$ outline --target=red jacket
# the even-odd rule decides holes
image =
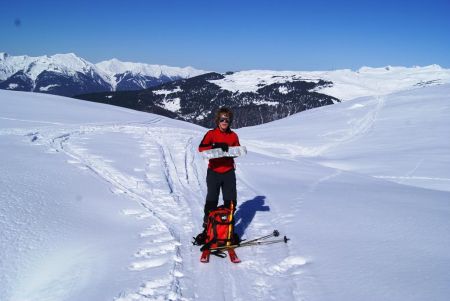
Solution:
[[[212,149],[212,143],[225,143],[229,146],[240,146],[239,140],[237,134],[230,130],[223,132],[217,127],[214,129],[210,130],[206,133],[199,146],[199,151],[202,152],[202,151]],[[225,173],[235,168],[234,159],[230,157],[221,157],[223,158],[210,159],[208,167],[212,170],[219,173]]]

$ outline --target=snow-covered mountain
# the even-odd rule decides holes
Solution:
[[[171,67],[163,65],[152,65],[140,63],[126,62],[122,62],[116,59],[105,61],[96,64],[97,67],[107,74],[111,80],[111,84],[113,87],[113,91],[130,90],[135,90],[144,89],[179,79],[184,79],[200,75],[207,72],[202,70],[198,70],[191,67],[180,68],[176,67]]]
[[[228,91],[213,83],[217,80],[223,79],[225,75],[213,72],[191,78],[168,83],[141,91],[127,91],[112,93],[97,93],[78,95],[77,98],[120,106],[137,110],[154,113],[177,119],[188,121],[206,127],[214,126],[213,121],[215,112],[219,107],[226,106],[232,108],[234,112],[233,126],[240,127],[254,125],[276,120],[307,109],[333,104],[339,100],[330,96],[316,92],[319,88],[332,84],[321,80],[313,81],[285,81],[281,83],[273,83],[260,87],[257,91],[240,93]]]
[[[66,54],[58,54],[51,56],[30,57],[28,56],[12,56],[4,53],[0,55],[0,89],[23,91],[32,91],[62,95],[74,95],[81,92],[98,91],[110,91],[109,78],[98,68],[93,64],[79,57],[72,53]]]
[[[363,67],[356,71],[348,69],[329,71],[277,71],[251,70],[225,74],[223,78],[210,81],[228,91],[241,93],[248,92],[255,92],[263,87],[277,83],[295,82],[299,80],[317,82],[320,80],[332,83],[326,86],[319,87],[316,91],[343,100],[353,99],[357,97],[370,96],[385,94],[427,86],[441,84],[450,83],[450,69],[443,68],[438,65],[432,65],[423,67],[398,67],[388,66],[380,68]]]
[[[5,301],[28,300],[112,300],[116,301],[175,300],[299,300],[323,301],[358,300],[372,301],[425,300],[446,301],[450,293],[450,147],[450,85],[446,84],[384,95],[364,97],[306,111],[266,124],[237,130],[241,143],[249,148],[248,156],[237,158],[238,207],[235,215],[237,232],[248,239],[277,230],[291,238],[288,243],[236,249],[243,263],[236,265],[214,256],[208,264],[199,263],[200,251],[190,243],[201,226],[206,187],[205,183],[207,163],[196,150],[207,129],[186,122],[112,106],[44,94],[0,90],[0,184],[0,296]]]
[[[291,71],[263,71],[259,70],[223,73],[210,73],[187,79],[168,83],[142,91],[109,93],[96,93],[78,96],[79,98],[97,102],[106,103],[158,114],[191,122],[206,127],[213,126],[212,122],[214,113],[219,106],[229,106],[236,112],[235,126],[240,127],[260,124],[280,119],[302,111],[351,99],[358,97],[380,95],[429,86],[450,83],[450,69],[444,69],[436,65],[410,68],[400,67],[371,68],[365,67],[355,72],[350,70],[322,71],[311,72]]]
[[[182,68],[136,63],[124,62],[114,59],[96,64],[91,63],[77,56],[73,53],[34,57],[24,56],[11,56],[5,53],[0,53],[0,89],[24,91],[31,91],[69,96],[86,93],[122,90],[137,90],[152,87],[167,82],[199,75],[206,72],[190,67]]]

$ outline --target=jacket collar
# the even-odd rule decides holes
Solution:
[[[219,127],[220,126],[216,126],[215,130],[221,133],[231,133],[232,131],[230,127],[230,125],[225,132],[222,132]]]

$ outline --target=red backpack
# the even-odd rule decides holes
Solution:
[[[201,249],[201,251],[222,246],[231,245],[239,243],[239,238],[234,232],[234,223],[233,210],[229,208],[223,206],[219,206],[219,207],[211,211],[208,216],[206,231],[206,236],[205,245]]]

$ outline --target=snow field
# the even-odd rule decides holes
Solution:
[[[209,264],[199,264],[200,251],[189,243],[201,228],[205,194],[206,162],[196,150],[206,129],[154,115],[49,95],[1,91],[0,128],[1,199],[0,210],[1,249],[0,254],[0,293],[7,300],[385,300],[446,300],[449,294],[450,245],[449,234],[449,144],[446,138],[449,127],[449,87],[444,85],[391,95],[364,98],[305,112],[269,124],[237,130],[242,144],[248,146],[248,155],[237,159],[238,207],[236,213],[236,231],[247,239],[270,233],[275,229],[292,239],[288,243],[237,249],[242,262],[236,266],[225,259],[212,257]]]
[[[420,87],[444,84],[450,83],[450,71],[437,65],[429,65],[431,66],[401,67],[396,67],[388,66],[379,68],[363,67],[355,71],[347,69],[328,71],[284,71],[262,70],[250,70],[235,72],[227,75],[222,79],[209,81],[226,90],[237,92],[255,92],[262,86],[278,83],[283,83],[301,80],[315,82],[320,80],[331,81],[331,85],[315,91],[323,94],[330,95],[342,100],[350,100],[359,97],[384,95],[407,90],[413,90]],[[280,86],[280,93],[286,93],[288,89],[284,86]]]
[[[113,196],[133,201],[118,211],[125,217],[134,219],[146,225],[137,234],[130,233],[134,242],[134,250],[115,264],[102,262],[105,272],[99,282],[111,282],[115,275],[130,278],[127,285],[119,290],[102,290],[99,283],[94,282],[91,275],[74,273],[79,267],[71,262],[65,264],[65,272],[82,277],[84,281],[79,281],[75,291],[67,291],[64,298],[76,300],[82,298],[110,299],[113,293],[116,300],[141,300],[164,299],[175,300],[192,299],[207,300],[213,297],[241,300],[251,296],[263,298],[265,293],[275,296],[277,290],[265,278],[278,270],[271,261],[272,269],[264,270],[248,267],[248,273],[241,273],[227,261],[212,259],[210,266],[225,270],[217,275],[216,271],[207,267],[199,267],[198,259],[200,252],[189,243],[200,227],[203,213],[206,170],[206,161],[195,151],[204,130],[178,129],[167,127],[167,122],[156,116],[150,119],[146,116],[146,120],[140,124],[126,123],[65,124],[46,121],[43,126],[35,117],[26,119],[13,118],[14,128],[6,126],[2,131],[3,137],[21,137],[23,145],[18,147],[28,149],[30,145],[38,146],[41,152],[50,156],[64,157],[62,164],[56,168],[62,173],[77,174],[96,178],[108,186],[107,192]],[[52,289],[45,295],[38,288],[29,288],[29,295],[56,300],[62,298]],[[255,192],[243,184],[239,184],[240,192],[250,200],[254,198]],[[290,289],[292,283],[281,278],[278,282]],[[107,276],[115,268],[119,268],[124,272]],[[42,186],[53,186],[52,179],[47,179]],[[209,286],[219,288],[212,297]],[[242,256],[249,254],[252,250],[242,250]],[[264,225],[255,219],[254,227]],[[82,193],[87,195],[94,188],[90,188]],[[239,283],[247,283],[250,287],[241,287]],[[111,236],[108,230],[99,234]],[[94,262],[79,262],[89,266]],[[248,226],[244,221],[241,231]],[[137,204],[138,208],[132,208],[130,204]],[[114,249],[106,252],[115,254]],[[46,287],[46,282],[39,287]],[[36,159],[42,155],[35,154]],[[81,247],[75,244],[74,249]],[[65,283],[58,284],[63,288]],[[51,162],[48,166],[55,167]],[[26,271],[21,276],[26,276]]]

